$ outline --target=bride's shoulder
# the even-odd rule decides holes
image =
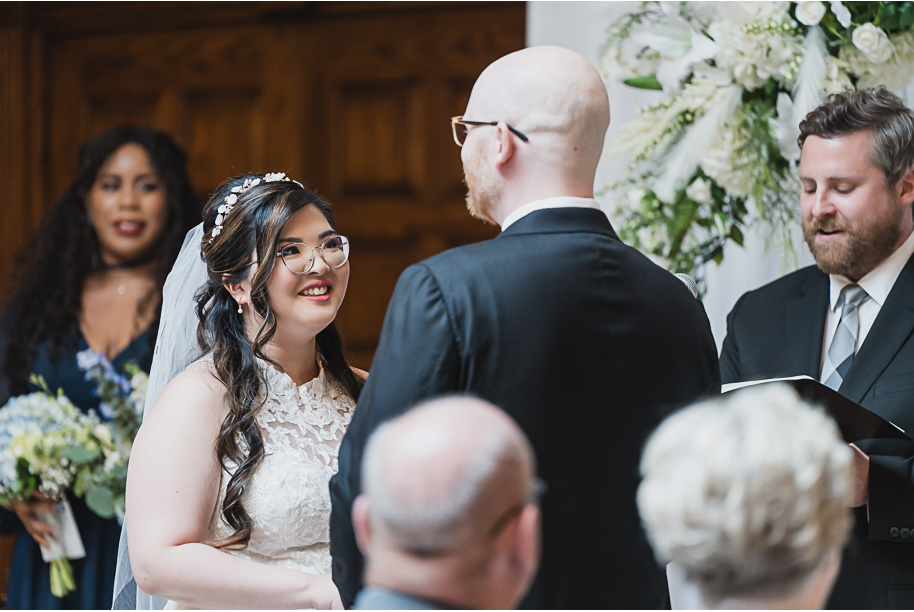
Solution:
[[[188,411],[202,412],[221,419],[226,409],[225,404],[225,387],[217,377],[212,360],[202,359],[191,364],[169,382],[154,406],[153,411],[167,412],[178,411],[186,415]]]

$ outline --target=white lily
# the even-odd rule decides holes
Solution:
[[[718,46],[713,40],[694,28],[678,14],[666,10],[666,21],[661,24],[647,24],[632,31],[631,37],[638,45],[649,47],[658,52],[661,58],[656,76],[664,91],[671,94],[676,93],[680,90],[682,80],[691,73],[694,66],[714,57],[717,52]]]

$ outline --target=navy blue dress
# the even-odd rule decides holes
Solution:
[[[26,531],[16,515],[0,508],[0,531],[17,534],[8,590],[7,607],[11,609],[110,609],[121,527],[117,520],[100,518],[89,509],[82,500],[70,499],[72,508],[86,551],[86,558],[71,561],[77,589],[62,599],[53,596],[50,588],[49,565],[43,561],[39,546]],[[75,352],[61,354],[55,363],[50,358],[44,344],[39,350],[32,372],[42,375],[52,391],[62,388],[73,404],[85,410],[98,408],[98,399],[93,395],[94,383],[84,380],[84,373],[77,365]],[[130,345],[112,361],[116,369],[122,373],[125,364],[132,360],[148,373],[152,358],[147,330],[132,341]],[[88,348],[85,339],[80,335],[78,351]]]

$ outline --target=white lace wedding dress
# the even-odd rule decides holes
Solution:
[[[222,549],[241,558],[315,574],[324,574],[332,571],[329,551],[329,521],[331,506],[328,484],[338,468],[338,448],[350,421],[355,404],[340,384],[327,378],[323,370],[317,378],[299,387],[286,375],[265,362],[258,360],[264,372],[268,390],[266,401],[255,418],[264,435],[265,457],[245,489],[243,504],[253,523],[253,530],[247,546],[241,550]],[[233,530],[222,520],[221,506],[229,476],[223,473],[221,494],[209,526],[209,539],[216,540],[231,535]],[[182,609],[186,607],[170,601],[165,609]]]

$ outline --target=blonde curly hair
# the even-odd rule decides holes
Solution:
[[[844,547],[852,525],[850,505],[854,482],[852,450],[840,438],[836,424],[821,410],[807,405],[788,385],[765,385],[694,405],[669,417],[651,436],[641,459],[642,482],[636,495],[640,516],[659,562],[677,562],[709,603],[731,597],[779,596],[800,589],[826,559]]]

